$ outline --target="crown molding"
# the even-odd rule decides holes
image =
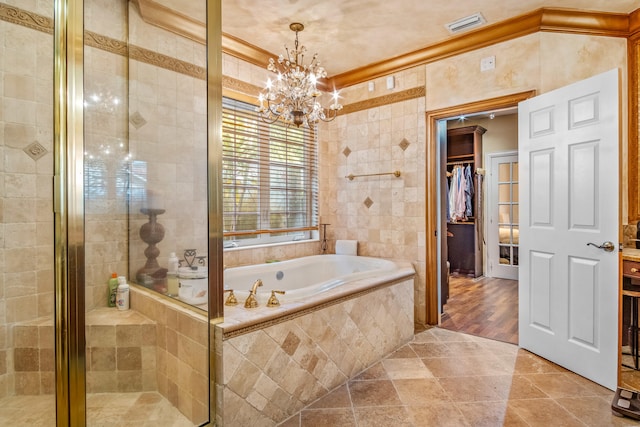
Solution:
[[[441,42],[391,59],[378,62],[334,76],[329,80],[337,89],[357,84],[402,70],[435,61],[537,32],[554,32],[619,37],[629,37],[632,29],[631,21],[635,20],[635,28],[640,24],[640,9],[630,14],[624,14],[597,12],[588,12],[574,9],[543,8],[485,27],[477,29]]]
[[[206,44],[206,24],[176,11],[158,3],[152,0],[131,0],[138,10],[143,21],[147,23],[164,29],[184,37],[201,44]],[[225,53],[250,63],[261,66],[265,66],[271,57],[278,57],[265,50],[237,38],[228,34],[222,33],[222,48]]]
[[[147,23],[161,28],[202,44],[206,44],[206,24],[158,3],[152,0],[131,0],[132,4],[137,7],[139,13],[143,21]]]
[[[631,13],[629,16],[629,29],[630,35],[635,35],[640,34],[640,8]]]
[[[519,16],[457,36],[436,44],[386,60],[371,64],[334,76],[326,81],[324,86],[340,89],[390,74],[402,70],[435,61],[537,32],[553,32],[618,37],[627,37],[640,30],[640,9],[629,14],[598,12],[557,8],[542,8]],[[151,0],[133,0],[139,10],[144,21],[189,38],[200,43],[205,43],[205,24],[167,8]],[[223,32],[222,41],[223,52],[260,67],[266,67],[269,58],[278,56]]]

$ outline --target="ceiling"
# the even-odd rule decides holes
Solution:
[[[489,25],[544,7],[580,9],[604,12],[629,13],[639,8],[639,0],[410,0],[399,2],[384,0],[271,0],[222,0],[222,31],[272,53],[276,56],[284,52],[284,46],[293,47],[295,35],[289,28],[290,22],[300,22],[306,27],[299,35],[300,44],[306,46],[310,56],[317,52],[330,77],[374,63],[423,48],[452,37],[444,25],[480,11]],[[156,0],[156,2],[203,22],[205,14],[205,0]]]

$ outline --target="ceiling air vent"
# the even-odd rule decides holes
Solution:
[[[453,22],[449,23],[445,25],[449,32],[453,33],[457,33],[471,29],[479,26],[487,22],[486,21],[480,12],[472,15],[459,19]]]

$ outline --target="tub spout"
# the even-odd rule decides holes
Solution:
[[[258,306],[258,303],[256,298],[255,297],[256,291],[257,293],[257,288],[263,285],[261,279],[258,279],[253,285],[248,297],[247,298],[244,305],[245,308],[254,308]]]

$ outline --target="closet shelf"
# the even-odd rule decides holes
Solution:
[[[457,155],[448,156],[447,159],[448,160],[463,160],[468,159],[470,163],[474,161],[474,154],[472,153],[469,154]]]

